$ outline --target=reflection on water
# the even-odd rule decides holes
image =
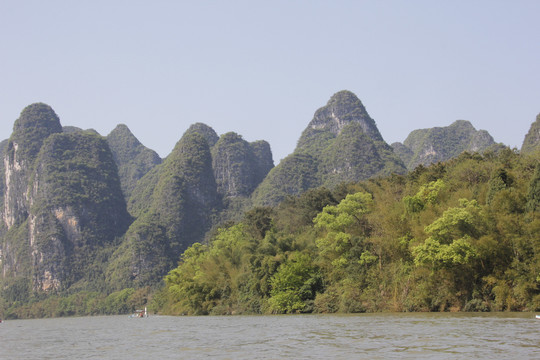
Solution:
[[[146,359],[150,358],[169,359],[215,358],[224,359],[269,359],[284,358],[307,359],[329,358],[340,359],[416,359],[420,358],[429,359],[529,359],[540,358],[540,321],[531,313],[494,313],[486,314],[452,313],[335,315],[251,316],[209,317],[176,317],[156,316],[140,319],[121,316],[7,321],[0,325],[0,359]]]

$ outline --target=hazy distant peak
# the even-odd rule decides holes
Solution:
[[[123,124],[118,124],[109,134],[106,138],[117,165],[123,193],[126,199],[129,198],[138,181],[147,173],[162,161],[158,154],[154,151],[144,146],[133,134],[127,126]]]
[[[325,130],[330,132],[337,136],[345,126],[352,122],[357,122],[362,126],[363,132],[374,140],[383,140],[378,130],[374,120],[370,117],[360,99],[353,93],[347,90],[343,90],[333,95],[329,100],[325,106],[320,108],[315,112],[313,120],[309,123],[308,127],[317,130]]]
[[[476,130],[470,121],[466,120],[456,120],[449,126],[452,127],[460,127],[466,129]]]
[[[62,133],[62,127],[59,118],[52,108],[48,105],[43,103],[34,103],[24,108],[19,117],[14,123],[13,130],[8,147],[8,152],[14,157],[16,151],[21,161],[32,161],[39,151],[44,141],[51,135],[55,133]]]
[[[127,125],[122,123],[118,124],[111,132],[127,132],[131,133],[131,132]]]
[[[219,139],[219,141],[231,142],[235,142],[241,140],[243,140],[242,136],[235,132],[231,132],[233,131],[223,134]]]
[[[392,145],[395,153],[399,155],[410,171],[420,164],[425,165],[440,161],[445,161],[457,156],[464,151],[482,152],[496,143],[491,135],[485,130],[476,130],[474,126],[468,120],[458,120],[446,127],[437,127],[415,130],[410,133],[402,144],[398,143]]]
[[[129,151],[134,151],[142,145],[138,139],[134,135],[127,126],[123,124],[119,124],[111,131],[107,137],[109,143],[112,147],[117,148],[123,148],[131,150]]]
[[[352,92],[348,90],[342,90],[338,92],[334,94],[333,94],[327,103],[327,105],[330,105],[335,103],[339,103],[356,102],[360,101],[356,95]]]
[[[193,124],[188,128],[184,134],[184,135],[193,133],[197,133],[201,135],[205,138],[208,143],[209,147],[213,147],[217,142],[219,139],[219,137],[213,128],[203,123],[198,122]]]
[[[34,103],[24,108],[19,117],[14,124],[14,132],[15,132],[24,128],[46,128],[50,130],[50,133],[62,132],[60,121],[57,115],[49,105],[42,103]]]

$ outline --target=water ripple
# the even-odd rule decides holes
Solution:
[[[167,359],[269,359],[284,358],[307,359],[449,359],[498,359],[505,358],[534,359],[540,352],[540,321],[535,319],[533,314],[514,313],[490,314],[429,314],[303,315],[291,316],[177,317],[156,316],[145,319],[131,319],[126,316],[8,321],[0,325],[0,359],[143,359],[154,358]]]

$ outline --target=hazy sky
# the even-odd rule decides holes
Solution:
[[[118,123],[125,123],[143,144],[166,157],[191,123],[208,123],[219,135],[233,130],[249,141],[264,139],[270,143],[276,162],[292,152],[301,133],[318,109],[336,92],[345,89],[353,91],[362,101],[387,142],[403,141],[411,130],[448,125],[458,119],[470,120],[477,129],[487,129],[495,140],[518,148],[540,109],[540,0],[512,0],[393,1],[389,0],[323,1],[280,0],[264,1],[114,1],[52,1],[0,0],[0,140],[10,137],[13,123],[24,107],[34,102],[44,102],[52,106],[63,124],[94,129],[106,136]]]

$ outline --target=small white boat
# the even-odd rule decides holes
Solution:
[[[540,315],[536,315],[536,319],[540,319]]]
[[[145,307],[144,310],[135,310],[135,312],[129,316],[132,318],[148,318],[147,307]]]

